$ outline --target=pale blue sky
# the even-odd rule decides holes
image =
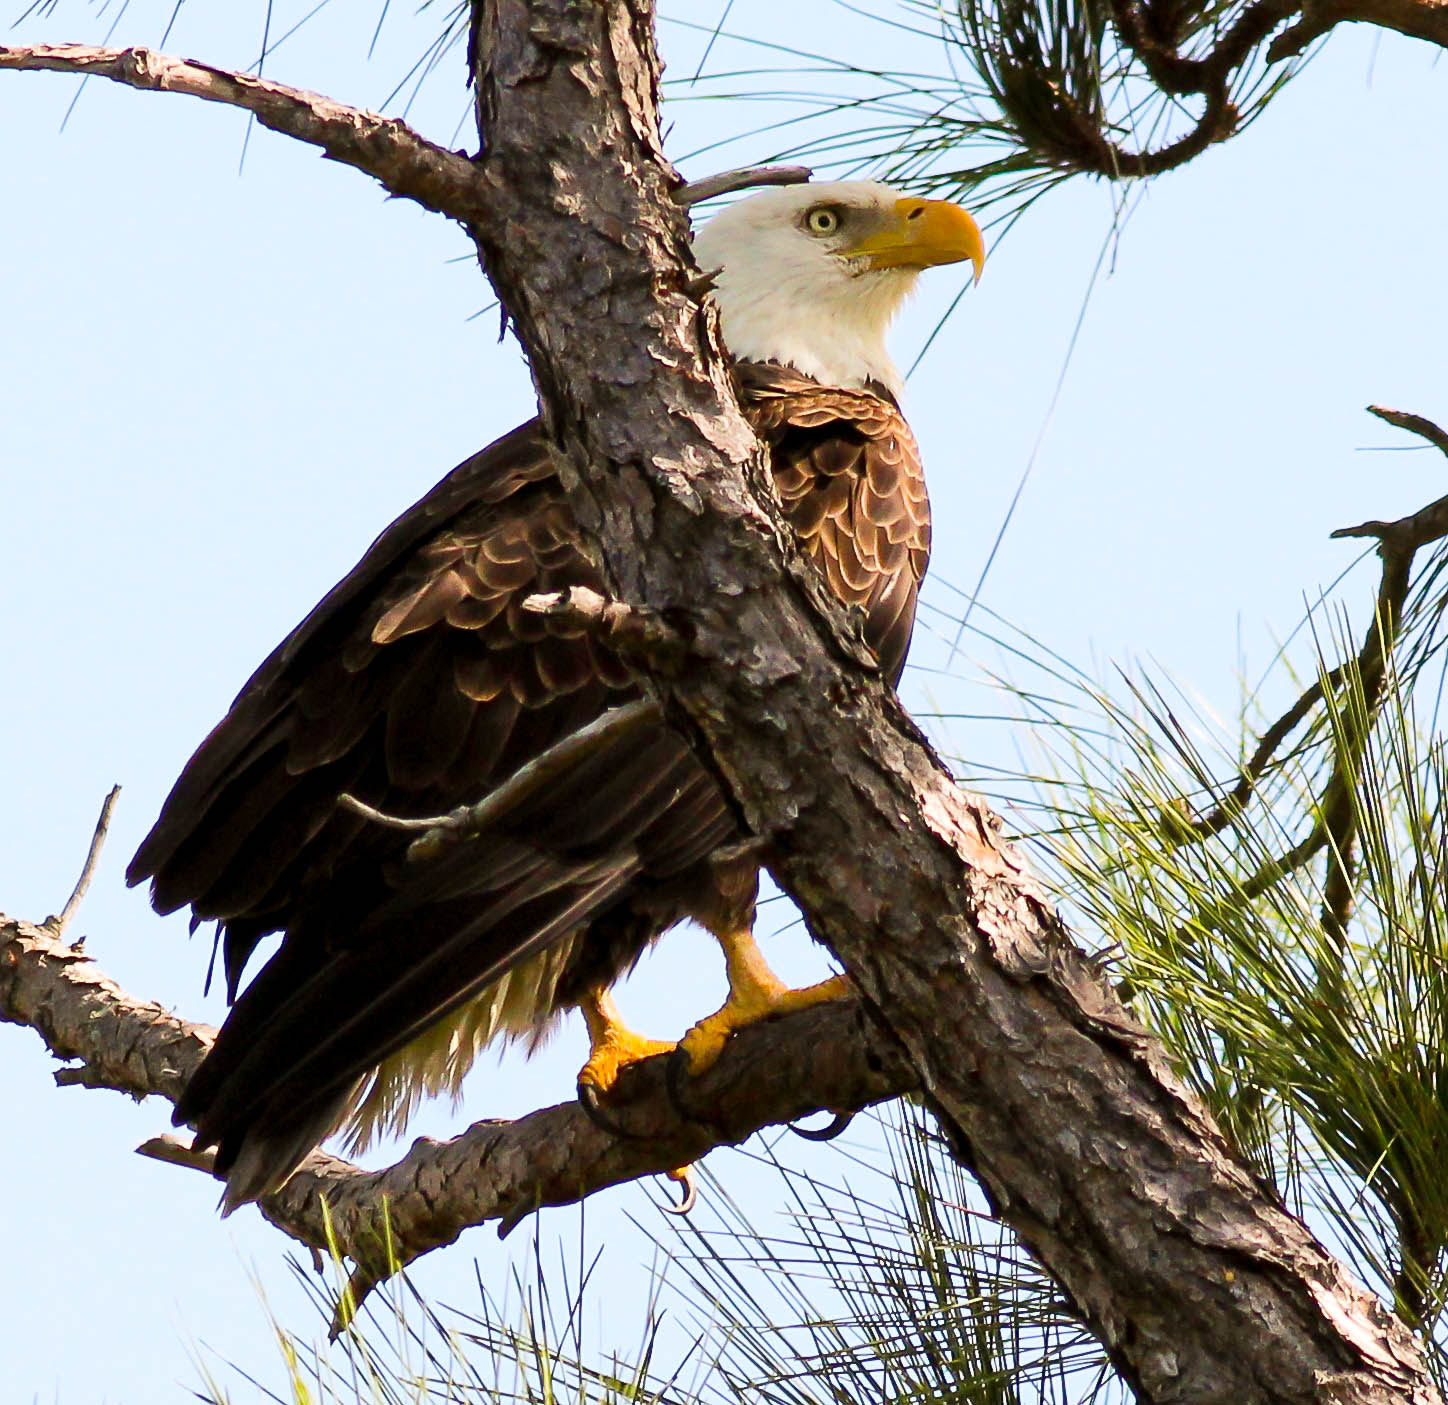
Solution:
[[[60,132],[76,83],[52,75],[0,74],[0,252],[6,313],[0,332],[0,467],[6,550],[0,617],[0,909],[39,919],[65,901],[108,785],[125,786],[107,851],[77,926],[104,967],[133,992],[215,1021],[222,1009],[199,995],[208,947],[123,887],[120,873],[182,763],[256,664],[391,519],[453,464],[531,412],[531,389],[514,343],[497,344],[489,293],[457,231],[296,144],[258,130],[238,172],[246,119],[232,111],[92,81]],[[1054,414],[1047,411],[1113,215],[1109,190],[1079,182],[1045,199],[1010,233],[910,384],[908,409],[926,457],[936,512],[936,581],[972,587],[1038,438],[1034,471],[983,598],[1080,663],[1152,656],[1225,713],[1235,705],[1240,646],[1255,677],[1312,592],[1354,558],[1331,528],[1415,509],[1444,489],[1440,457],[1357,451],[1406,441],[1361,413],[1374,400],[1448,419],[1444,237],[1448,184],[1448,87],[1429,47],[1361,31],[1341,33],[1253,130],[1146,191],[1094,289]],[[0,1280],[0,1400],[149,1402],[184,1398],[198,1344],[274,1378],[274,1358],[252,1273],[289,1326],[313,1328],[282,1261],[289,1246],[248,1210],[221,1224],[208,1180],[137,1158],[130,1149],[167,1125],[167,1107],[55,1087],[33,1033],[0,1029],[7,1145],[0,1172],[7,1270]],[[376,11],[325,9],[268,62],[272,76],[376,107],[431,37],[435,16],[390,15],[371,62],[365,54]],[[804,44],[823,17],[836,56],[918,68],[923,51],[896,32],[827,4],[737,0],[729,29]],[[433,1107],[418,1129],[443,1136],[472,1117],[515,1114],[570,1096],[584,1036],[573,1026],[539,1058],[477,1073],[463,1114]],[[702,938],[673,935],[624,995],[650,1033],[673,1035],[718,999],[719,960]],[[588,1232],[609,1239],[604,1333],[633,1325],[651,1248],[626,1217],[653,1214],[637,1188],[592,1201]],[[473,1302],[473,1263],[498,1288],[519,1248],[481,1232],[419,1266],[418,1283],[442,1301]],[[232,18],[185,10],[167,48],[230,66],[255,59],[262,7],[238,6]],[[671,101],[671,150],[679,160],[780,110]],[[115,16],[72,1],[7,33],[7,42],[102,38]],[[449,142],[467,107],[454,54],[411,112],[428,135]],[[961,281],[945,270],[927,279],[896,340],[905,364]],[[1017,736],[996,724],[952,723],[949,742],[975,758],[1007,760]],[[717,1153],[710,1165],[770,1215],[778,1191],[737,1156]],[[171,4],[133,0],[113,42],[158,42]],[[922,671],[907,679],[907,701],[984,709],[988,704]],[[691,175],[769,155],[775,140],[758,137],[683,164]],[[690,28],[662,28],[672,78],[692,73],[702,41]],[[770,947],[787,973],[807,975],[819,962],[797,926]],[[666,14],[712,21],[722,0],[678,0]],[[710,67],[759,61],[725,40]],[[573,1233],[575,1213],[546,1216],[544,1234]],[[276,6],[275,34],[310,8]],[[925,639],[916,658],[939,664],[943,648]],[[790,1142],[790,1157],[833,1155]]]

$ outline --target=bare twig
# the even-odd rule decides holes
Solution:
[[[214,1149],[197,1150],[190,1144],[174,1134],[165,1134],[149,1139],[136,1148],[136,1154],[169,1164],[213,1174],[216,1154]]]
[[[805,183],[812,179],[813,172],[810,167],[799,165],[783,166],[758,166],[735,169],[687,183],[673,192],[675,202],[687,208],[722,195],[756,187]]]
[[[109,827],[115,804],[120,793],[120,785],[114,785],[104,799],[81,872],[73,889],[58,917],[52,917],[47,924],[58,934],[63,933],[84,899],[89,888]]]
[[[1332,532],[1332,538],[1373,538],[1379,542],[1379,551],[1386,561],[1391,556],[1405,553],[1409,555],[1448,535],[1448,494],[1416,512],[1392,522],[1372,520]],[[1369,405],[1368,411],[1388,423],[1420,436],[1448,456],[1448,432],[1423,416]]]
[[[469,807],[461,806],[445,814],[422,817],[411,817],[399,816],[382,811],[351,794],[345,792],[338,796],[337,805],[385,827],[400,831],[425,833],[432,830],[451,829],[455,830],[460,827]]]
[[[653,700],[642,699],[609,710],[587,725],[575,731],[521,767],[509,779],[474,805],[459,807],[448,814],[422,818],[394,816],[381,811],[346,793],[338,798],[342,806],[390,828],[406,831],[426,831],[408,847],[408,859],[416,862],[429,859],[448,843],[477,834],[602,747],[649,725],[663,725],[661,710]]]
[[[1448,456],[1448,432],[1426,417],[1414,413],[1400,411],[1377,405],[1371,405],[1366,408],[1370,413],[1392,425],[1424,438]]]

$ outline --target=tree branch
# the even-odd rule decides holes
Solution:
[[[690,207],[727,194],[758,187],[806,183],[813,177],[812,168],[800,165],[768,165],[735,169],[688,183],[674,192],[674,200],[682,206]]]
[[[214,1039],[214,1029],[180,1019],[156,1003],[132,997],[101,971],[85,952],[65,942],[53,922],[38,926],[0,916],[0,1020],[35,1028],[55,1057],[80,1063],[57,1072],[58,1083],[121,1091],[138,1099],[155,1093],[173,1102]]]
[[[176,92],[249,111],[265,127],[322,149],[326,157],[374,176],[390,193],[460,221],[485,222],[488,216],[477,165],[465,155],[432,144],[406,124],[301,89],[137,47],[116,50],[77,45],[42,45],[23,47],[0,46],[0,69],[66,72],[104,77],[142,90]]]
[[[915,1088],[914,1074],[891,1040],[864,1016],[858,1000],[845,1000],[751,1028],[732,1039],[717,1065],[689,1087],[693,1119],[683,1117],[669,1094],[665,1056],[629,1067],[620,1080],[618,1111],[626,1136],[602,1130],[574,1100],[511,1122],[484,1120],[446,1143],[423,1138],[394,1166],[374,1173],[322,1152],[314,1153],[281,1191],[258,1202],[263,1215],[292,1239],[326,1254],[332,1246],[357,1264],[370,1284],[436,1248],[452,1243],[465,1229],[498,1219],[503,1234],[538,1207],[575,1203],[597,1190],[689,1164],[717,1146],[738,1144],[765,1126],[797,1120],[819,1111],[850,1112]],[[36,1028],[56,1057],[81,1063],[57,1071],[57,1082],[175,1100],[216,1034],[126,993],[52,928],[0,916],[0,1019]],[[157,1137],[139,1148],[147,1156],[209,1172],[212,1161],[168,1137]]]
[[[482,168],[464,153],[450,151],[427,140],[407,124],[307,91],[254,76],[168,55],[143,47],[116,49],[64,44],[0,47],[0,70],[49,71],[103,77],[141,90],[175,92],[249,111],[266,128],[320,148],[327,158],[369,174],[395,196],[412,200],[430,210],[478,228],[489,224],[487,195]],[[800,183],[811,179],[810,167],[793,165],[745,167],[677,185],[672,195],[681,208],[752,187]]]
[[[1420,39],[1448,49],[1448,0],[1308,0],[1302,8],[1301,18],[1275,40],[1267,51],[1267,61],[1271,63],[1295,56],[1339,23],[1364,22],[1395,30],[1409,37]]]
[[[1195,58],[1182,55],[1176,44],[1152,32],[1151,16],[1140,0],[1111,0],[1112,19],[1117,33],[1161,91],[1177,97],[1199,95],[1205,99],[1202,112],[1193,128],[1174,141],[1157,148],[1130,152],[1110,140],[1098,123],[1077,112],[1078,121],[1091,124],[1097,173],[1115,178],[1154,176],[1187,163],[1213,144],[1227,140],[1239,130],[1241,117],[1231,98],[1232,77],[1273,29],[1297,9],[1295,0],[1254,0],[1206,56]]]
[[[1341,954],[1352,914],[1359,815],[1353,796],[1368,739],[1389,693],[1391,665],[1404,626],[1403,616],[1417,552],[1448,535],[1448,500],[1448,495],[1394,522],[1371,521],[1332,532],[1332,538],[1376,538],[1383,563],[1373,618],[1358,653],[1310,685],[1289,709],[1266,730],[1243,768],[1235,788],[1207,814],[1183,821],[1167,814],[1161,825],[1163,843],[1175,848],[1215,835],[1240,816],[1282,743],[1327,696],[1333,703],[1335,760],[1316,805],[1317,813],[1308,835],[1285,854],[1265,862],[1241,886],[1232,902],[1256,899],[1325,850],[1327,855],[1321,922],[1331,950]],[[1421,415],[1371,405],[1368,411],[1388,423],[1418,435],[1448,455],[1448,432]],[[1230,903],[1219,902],[1200,909],[1175,933],[1174,940],[1189,944],[1192,931],[1214,926]],[[1341,963],[1322,974],[1323,998],[1336,1001]],[[1116,991],[1126,1000],[1134,993],[1130,982],[1120,982]]]

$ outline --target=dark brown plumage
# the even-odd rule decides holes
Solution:
[[[605,584],[584,549],[536,420],[463,463],[382,535],[353,570],[263,664],[186,767],[127,873],[131,884],[150,878],[158,911],[190,906],[196,920],[218,919],[232,1014],[175,1110],[217,1154],[231,1206],[277,1185],[345,1113],[368,1075],[390,1058],[366,1116],[375,1124],[409,1101],[408,1041],[434,1062],[429,1087],[453,1086],[477,1046],[498,1034],[525,1034],[619,977],[666,927],[689,915],[715,930],[752,918],[758,861],[717,855],[741,837],[716,785],[677,735],[659,724],[618,738],[507,815],[493,831],[422,865],[403,859],[409,837],[337,806],[345,791],[391,814],[432,815],[481,798],[542,751],[639,691],[630,669],[594,639],[519,610],[529,594]],[[776,485],[792,526],[840,599],[864,609],[867,637],[893,679],[903,665],[929,548],[929,509],[913,437],[886,393],[828,388],[779,366],[742,365],[739,372],[745,410],[770,451]],[[242,973],[259,940],[279,930],[282,945],[237,999]]]

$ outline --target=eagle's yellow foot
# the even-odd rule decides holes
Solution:
[[[644,1038],[625,1025],[611,996],[605,989],[588,994],[581,1004],[590,1039],[590,1056],[578,1074],[577,1087],[579,1101],[590,1119],[605,1130],[620,1136],[630,1135],[606,1110],[605,1102],[612,1097],[620,1074],[629,1065],[654,1056],[673,1052],[675,1044]]]
[[[613,1135],[627,1137],[631,1135],[605,1108],[605,1100],[612,1095],[621,1071],[629,1065],[651,1057],[675,1052],[674,1043],[649,1039],[639,1035],[625,1025],[609,992],[603,989],[588,993],[581,1004],[590,1039],[590,1055],[577,1077],[578,1100],[591,1121]],[[687,1216],[695,1206],[698,1196],[697,1178],[692,1165],[686,1165],[667,1171],[667,1177],[681,1186],[679,1203],[664,1207],[667,1213]]]
[[[687,1061],[687,1072],[692,1077],[703,1073],[717,1060],[730,1036],[738,1030],[772,1016],[786,1014],[848,995],[851,989],[845,976],[837,976],[804,988],[790,988],[770,969],[749,930],[717,936],[726,955],[730,985],[729,997],[719,1010],[693,1026],[677,1045]]]

